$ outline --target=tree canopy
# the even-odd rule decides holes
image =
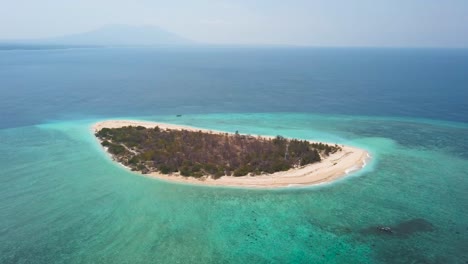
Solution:
[[[119,128],[104,128],[97,132],[96,136],[101,140],[101,144],[113,155],[116,160],[136,171],[141,171],[142,173],[159,172],[164,174],[177,173],[181,175],[194,177],[209,176],[216,178],[226,175],[231,176],[257,175],[289,170],[294,167],[304,166],[312,163],[321,161],[321,156],[326,156],[342,149],[338,146],[319,143],[313,143],[303,140],[289,139],[279,136],[272,139],[239,134],[237,130],[235,134],[226,134],[197,131],[162,129],[158,127],[152,128],[147,128],[140,126],[126,126]]]

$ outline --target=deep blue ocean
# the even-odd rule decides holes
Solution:
[[[76,48],[0,49],[0,263],[468,263],[468,49],[291,48],[271,47],[200,47],[120,48]],[[110,160],[94,139],[90,126],[99,120],[120,118],[159,121],[234,132],[282,136],[337,142],[365,148],[372,154],[372,160],[364,170],[331,184],[311,187],[262,190],[193,186],[150,179],[131,173]],[[395,232],[391,234],[379,231],[378,226],[391,226]]]

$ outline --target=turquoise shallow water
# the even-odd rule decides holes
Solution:
[[[336,115],[321,115],[306,113],[262,113],[226,114],[183,115],[180,119],[173,116],[135,116],[131,118],[157,121],[252,134],[277,135],[337,142],[367,148],[374,158],[365,170],[332,184],[298,189],[262,190],[205,187],[170,183],[138,176],[113,163],[101,150],[88,128],[96,119],[47,122],[0,130],[1,169],[0,188],[0,263],[314,263],[466,263],[468,239],[468,198],[466,194],[468,189],[468,125],[460,123],[406,118],[395,118]],[[393,226],[398,232],[392,235],[375,231],[378,225]]]

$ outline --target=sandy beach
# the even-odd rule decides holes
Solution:
[[[244,176],[238,177],[228,176],[224,176],[218,179],[213,179],[209,177],[204,177],[200,179],[191,177],[186,177],[175,174],[168,175],[155,172],[141,175],[174,182],[220,186],[246,187],[253,188],[271,188],[301,186],[306,186],[332,182],[364,167],[370,158],[369,153],[365,150],[349,146],[342,146],[342,150],[322,159],[321,162],[312,164],[302,167],[276,173],[253,176]],[[130,120],[109,120],[96,123],[91,127],[94,133],[104,128],[116,128],[126,126],[142,126],[148,128],[152,128],[156,126],[165,129],[183,129],[191,131],[198,131],[218,133],[227,133],[225,132],[198,128],[187,126],[144,121]],[[330,142],[322,142],[333,145],[336,143]],[[269,136],[261,136],[267,138]]]

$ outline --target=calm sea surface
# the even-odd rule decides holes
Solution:
[[[326,49],[186,47],[182,48],[76,48],[70,49],[0,50],[0,263],[468,263],[468,50],[394,49]],[[129,118],[189,125],[226,131],[314,139],[353,145],[368,149],[374,160],[363,170],[335,183],[313,187],[258,190],[194,186],[170,183],[138,176],[113,163],[101,150],[90,130],[91,123],[108,118]],[[391,234],[378,231],[377,226],[391,226],[395,232]]]

